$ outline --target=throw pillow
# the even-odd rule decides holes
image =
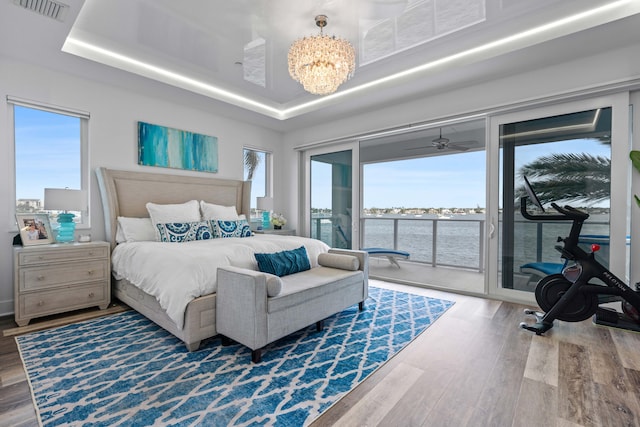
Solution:
[[[211,225],[211,229],[213,230],[214,238],[247,237],[253,236],[249,225],[246,219],[234,220],[214,220],[209,221]]]
[[[272,274],[281,277],[310,269],[310,263],[305,246],[299,248],[275,253],[256,253],[255,256],[258,266],[259,271]]]
[[[161,242],[173,242],[177,243],[188,242],[198,240],[206,240],[214,238],[213,234],[208,222],[204,221],[198,221],[200,222],[182,223],[173,223],[157,224],[157,226]]]
[[[118,224],[116,241],[119,243],[125,242],[148,241],[156,241],[156,231],[150,218],[119,217],[117,218]]]
[[[344,254],[326,253],[321,253],[318,257],[318,264],[322,266],[346,270],[354,271],[359,269],[360,265],[359,260],[356,256]]]
[[[180,204],[158,204],[149,202],[146,205],[149,215],[156,231],[156,240],[161,242],[157,229],[157,224],[178,223],[184,223],[197,222],[201,220],[199,205],[197,200],[193,200]]]
[[[235,207],[236,206],[226,206],[215,204],[209,203],[202,200],[200,202],[200,207],[202,214],[202,220],[236,220],[240,219]]]

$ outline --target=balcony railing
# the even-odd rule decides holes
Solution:
[[[365,217],[360,219],[361,243],[353,247],[381,247],[407,251],[411,254],[409,261],[426,264],[435,267],[442,266],[469,269],[483,272],[485,260],[485,218],[469,218],[477,215],[460,216],[450,219],[407,216],[387,217]],[[560,255],[554,248],[556,237],[568,234],[570,223],[548,222],[533,222],[518,218],[515,222],[517,241],[514,248],[515,265],[536,261],[547,261],[560,262]],[[350,232],[348,226],[343,226],[334,218],[330,216],[313,217],[312,237],[321,239],[333,247],[352,247],[349,240]],[[596,221],[585,223],[584,234],[608,235],[608,221]],[[604,258],[608,261],[608,247],[604,247],[598,256]]]

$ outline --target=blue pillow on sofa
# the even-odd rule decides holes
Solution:
[[[259,271],[276,275],[280,277],[287,275],[292,274],[310,269],[310,263],[305,246],[293,250],[283,251],[275,253],[256,253],[255,257],[258,264]]]

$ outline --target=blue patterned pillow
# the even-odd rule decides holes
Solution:
[[[250,237],[252,234],[250,227],[246,219],[234,220],[210,220],[211,228],[213,230],[214,238],[244,237]]]
[[[204,240],[213,239],[214,236],[209,224],[206,220],[199,222],[173,223],[161,223],[156,225],[159,232],[160,240],[162,242],[186,242],[198,240]]]
[[[255,255],[258,265],[259,271],[276,275],[281,277],[287,275],[311,269],[307,252],[304,246],[301,247],[293,250],[283,251],[275,253],[256,253]]]

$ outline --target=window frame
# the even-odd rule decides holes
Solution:
[[[10,153],[8,153],[13,160],[10,164],[10,172],[13,184],[9,189],[13,202],[8,204],[8,210],[7,214],[9,222],[9,229],[13,231],[18,231],[15,217],[16,213],[17,190],[16,187],[17,182],[16,147],[15,108],[16,106],[48,112],[61,115],[71,116],[80,119],[80,189],[86,191],[87,197],[87,210],[80,213],[79,220],[76,224],[76,229],[89,229],[91,226],[91,195],[90,188],[89,151],[88,134],[90,114],[86,112],[69,108],[57,106],[49,104],[7,96],[8,123],[10,127],[11,136]]]

